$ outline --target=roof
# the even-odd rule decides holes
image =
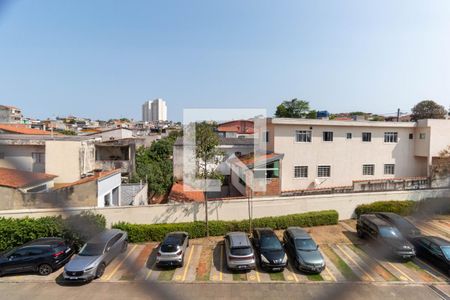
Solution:
[[[253,167],[258,166],[269,163],[274,161],[283,159],[284,155],[285,154],[279,154],[271,152],[269,152],[265,154],[257,155],[256,158],[256,162],[255,160],[255,156],[253,152],[244,155],[236,156],[237,157],[231,159],[230,162],[233,163],[239,163],[239,162],[244,164],[250,169],[255,168]]]
[[[232,120],[234,121],[230,121],[222,123],[218,125],[217,130],[220,132],[235,132],[239,134],[253,134],[254,132],[254,122],[250,120]]]
[[[416,123],[410,122],[394,122],[372,121],[359,121],[331,120],[313,119],[291,118],[274,118],[270,120],[272,124],[285,125],[293,125],[316,126],[335,126],[358,127],[372,127],[403,128],[414,128],[416,125]]]
[[[101,135],[103,133],[112,131],[121,130],[127,130],[132,131],[131,129],[124,127],[114,127],[116,128],[112,128],[100,129],[100,131],[92,133],[86,134],[86,136],[95,135]]]
[[[288,227],[287,230],[291,232],[294,238],[311,238],[309,234],[303,229],[299,227]]]
[[[93,181],[98,180],[102,180],[107,178],[113,175],[120,174],[121,174],[121,170],[119,169],[115,169],[113,170],[94,172],[93,176],[88,176],[77,181],[69,183],[61,184],[55,184],[55,189],[60,189],[69,187],[82,184]]]
[[[122,231],[118,229],[107,229],[98,234],[89,240],[88,243],[97,243],[106,242],[117,233],[122,233]]]
[[[130,137],[132,138],[127,138],[108,140],[96,143],[96,146],[128,146],[134,144],[136,144],[136,141],[140,140],[144,140],[144,138],[142,137]]]
[[[230,243],[232,248],[235,247],[245,246],[249,246],[250,245],[248,237],[246,233],[242,232],[230,232],[226,235],[230,237]]]
[[[169,195],[169,199],[174,201],[181,202],[204,202],[205,200],[204,194],[202,191],[196,190],[192,187],[182,182],[177,182],[173,184],[173,185]]]
[[[34,135],[49,135],[53,134],[51,132],[38,129],[30,128],[22,124],[0,124],[0,131],[5,131],[9,133],[19,134]],[[57,134],[56,132],[55,135]]]
[[[0,104],[0,108],[12,109],[19,110],[21,109],[18,108],[13,106],[1,105]]]
[[[374,214],[364,214],[359,217],[364,218],[368,220],[376,225],[381,226],[392,227],[389,223],[378,217]]]
[[[15,169],[5,168],[0,168],[0,186],[3,186],[13,188],[22,188],[31,186],[51,181],[57,176],[49,174],[23,171]]]

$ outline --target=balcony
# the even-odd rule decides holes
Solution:
[[[108,170],[119,169],[121,170],[121,173],[131,173],[133,170],[129,160],[96,160],[95,164],[95,168],[98,169]]]

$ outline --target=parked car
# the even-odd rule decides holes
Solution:
[[[361,238],[368,238],[375,241],[381,253],[385,256],[394,256],[403,259],[412,259],[415,255],[414,246],[402,236],[401,232],[395,227],[389,223],[373,214],[363,214],[358,218],[356,227],[357,231],[357,235]]]
[[[189,246],[189,237],[187,232],[172,232],[167,234],[162,242],[159,247],[156,258],[156,264],[159,266],[183,266],[184,262],[184,258],[186,251]]]
[[[309,273],[318,273],[322,272],[325,268],[325,261],[320,251],[319,252],[319,247],[305,230],[299,227],[290,227],[283,233],[283,240],[287,253],[290,255],[294,262],[295,267],[301,271]]]
[[[254,246],[260,260],[260,264],[262,268],[266,270],[277,271],[282,271],[287,265],[287,256],[281,243],[276,235],[272,229],[268,228],[255,228],[253,231],[253,238]]]
[[[415,226],[408,220],[405,218],[394,213],[388,212],[378,212],[380,213],[375,213],[376,216],[386,221],[397,228],[405,238],[411,241],[416,237],[420,236],[421,234],[420,230]]]
[[[224,239],[226,260],[228,269],[233,270],[250,270],[255,269],[256,265],[254,251],[249,238],[246,233],[242,232],[230,232],[225,235]]]
[[[34,240],[14,249],[5,252],[0,255],[0,275],[27,272],[36,272],[42,275],[49,275],[55,270],[61,267],[69,261],[74,252],[72,244],[64,241],[63,239],[54,237],[42,238]]]
[[[79,252],[69,263],[65,265],[63,276],[65,280],[88,281],[102,277],[107,265],[117,257],[121,253],[127,251],[128,240],[128,236],[126,232],[116,229],[109,230],[106,230],[92,238],[86,243],[82,247]]]
[[[430,236],[420,236],[422,237],[417,237],[412,241],[416,249],[417,256],[426,260],[433,264],[440,269],[450,276],[450,242],[444,239],[438,237]]]

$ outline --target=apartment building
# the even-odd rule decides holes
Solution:
[[[416,123],[408,122],[341,121],[300,119],[275,118],[268,120],[267,129],[268,133],[263,133],[267,141],[267,150],[284,155],[282,161],[283,167],[280,171],[281,183],[281,192],[310,189],[314,189],[345,186],[352,186],[354,181],[363,180],[378,180],[411,177],[430,176],[431,165],[434,157],[438,157],[440,152],[450,144],[450,120],[421,120]]]
[[[18,108],[11,106],[0,105],[0,123],[21,123],[23,118],[21,110]]]
[[[148,101],[143,104],[142,107],[142,118],[144,122],[156,122],[167,121],[167,107],[166,103],[163,99],[159,99],[159,98],[152,101]]]

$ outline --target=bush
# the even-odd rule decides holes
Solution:
[[[19,219],[11,218],[0,218],[0,252],[18,246],[35,239],[43,237],[60,237],[69,240],[74,241],[76,248],[92,236],[105,228],[106,221],[103,215],[94,214],[90,212],[84,212],[78,215],[70,216],[64,220],[61,216],[53,217],[31,218],[27,217]]]
[[[188,232],[191,238],[198,238],[206,236],[206,226],[205,222],[197,221],[196,222],[184,223],[158,224],[133,224],[122,222],[113,225],[113,228],[121,229],[127,232],[131,242],[161,241],[167,233],[174,231],[184,231]],[[325,225],[333,225],[338,223],[338,213],[332,209],[327,211],[312,212],[300,214],[295,214],[277,217],[266,217],[253,219],[253,228],[260,227],[269,227],[275,229],[285,229],[290,226],[296,226],[305,227]],[[242,221],[209,221],[209,230],[210,236],[221,236],[231,231],[249,231],[249,220]]]
[[[355,214],[359,217],[362,214],[377,212],[391,212],[395,213],[399,215],[405,216],[413,214],[415,212],[419,202],[408,200],[403,201],[380,201],[369,204],[358,205],[355,210]]]

